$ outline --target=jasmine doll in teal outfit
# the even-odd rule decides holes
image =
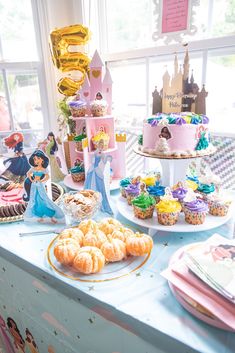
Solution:
[[[27,221],[49,222],[54,223],[65,223],[65,220],[63,212],[48,196],[46,191],[45,184],[49,178],[49,176],[47,168],[49,164],[49,160],[47,156],[40,150],[36,150],[29,159],[29,163],[32,167],[28,172],[25,181],[24,186],[25,190],[24,201],[28,202],[28,205],[24,215],[24,220]]]

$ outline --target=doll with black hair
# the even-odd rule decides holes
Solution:
[[[37,150],[29,157],[29,163],[32,167],[28,172],[24,183],[25,193],[23,197],[24,201],[28,201],[28,205],[24,214],[24,220],[27,221],[49,222],[56,223],[64,223],[65,221],[63,211],[48,197],[44,183],[45,184],[49,178],[49,174],[47,168],[49,164],[49,159],[42,150]]]
[[[25,331],[26,337],[25,339],[26,345],[29,349],[31,353],[39,353],[39,351],[36,343],[32,334],[27,327]]]
[[[13,338],[14,342],[14,346],[15,352],[20,353],[25,353],[25,342],[22,336],[21,336],[20,332],[16,323],[12,318],[8,317],[7,320],[7,324],[9,331]]]
[[[49,132],[47,138],[47,143],[45,149],[46,154],[48,157],[50,161],[51,176],[51,180],[54,182],[58,182],[63,180],[65,176],[62,172],[58,164],[56,156],[56,152],[58,151],[58,145],[55,136],[53,132]]]

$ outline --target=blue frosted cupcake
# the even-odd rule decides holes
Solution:
[[[152,196],[155,200],[157,204],[160,200],[160,197],[165,195],[165,187],[161,185],[159,181],[157,181],[154,186],[151,186],[147,187],[147,191],[151,197]]]
[[[212,195],[215,191],[215,185],[212,183],[208,184],[200,183],[196,191],[198,193],[201,195],[202,195],[203,200],[206,201],[207,201],[208,196]]]
[[[122,179],[121,179],[119,184],[120,186],[121,195],[125,198],[127,197],[126,193],[125,189],[126,191],[126,187],[128,187],[131,183],[132,178],[131,177],[127,177]]]

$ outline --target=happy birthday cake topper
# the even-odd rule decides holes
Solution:
[[[174,71],[171,77],[167,69],[167,67],[163,77],[163,86],[162,90],[158,93],[157,86],[152,94],[153,99],[152,112],[154,114],[162,112],[165,113],[193,112],[199,114],[206,114],[206,98],[208,94],[205,89],[205,86],[202,87],[201,91],[199,91],[199,86],[194,82],[193,69],[190,77],[190,69],[188,49],[186,46],[186,51],[183,66],[183,71],[181,65],[179,67],[177,54],[175,54],[174,63]]]

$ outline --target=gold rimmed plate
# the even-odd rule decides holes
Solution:
[[[99,272],[95,274],[91,274],[87,275],[74,271],[71,267],[63,265],[57,261],[54,255],[54,248],[56,243],[59,235],[53,239],[49,245],[47,251],[47,258],[50,265],[54,270],[54,271],[63,276],[70,279],[83,282],[103,282],[115,280],[129,275],[134,272],[137,271],[146,263],[150,256],[150,252],[144,256],[135,257],[133,256],[129,256],[124,260],[118,262],[105,264],[104,268]]]

